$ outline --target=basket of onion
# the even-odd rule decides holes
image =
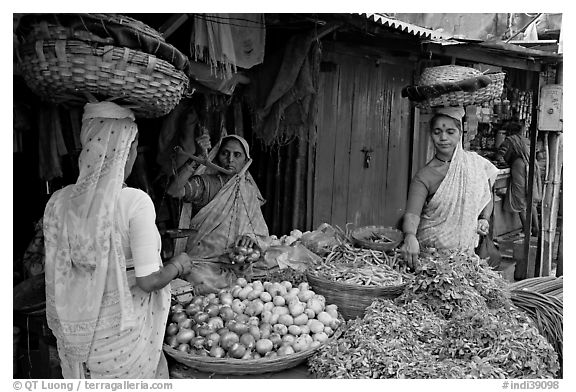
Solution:
[[[183,303],[176,301],[172,305],[166,330],[164,348],[165,353],[180,363],[197,370],[210,373],[236,375],[259,374],[284,370],[301,364],[327,342],[338,337],[338,327],[343,323],[336,305],[326,304],[325,298],[311,291],[306,281],[297,286],[287,281],[277,282],[248,282],[243,278],[239,278],[234,286],[203,296],[197,296]]]

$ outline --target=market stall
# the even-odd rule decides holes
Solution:
[[[270,280],[239,280],[235,286],[208,297],[194,296],[179,300],[181,289],[175,291],[172,319],[167,331],[165,349],[172,358],[171,375],[175,378],[406,378],[551,378],[561,376],[562,350],[562,278],[536,278],[511,285],[478,257],[452,251],[422,250],[419,267],[410,272],[400,267],[394,247],[382,250],[373,227],[365,230],[374,234],[363,243],[372,243],[371,248],[364,247],[350,235],[337,230],[328,235],[324,227],[294,242],[291,246],[306,244],[318,253],[318,260],[307,263],[306,273],[299,273],[289,267],[266,275]],[[381,270],[382,279],[364,275],[362,269]],[[226,309],[237,313],[236,321],[226,321]],[[311,344],[318,347],[306,349],[303,338],[312,335]],[[237,332],[238,324],[245,318],[249,326]],[[204,324],[200,321],[219,309],[219,313]],[[227,355],[216,355],[220,346],[226,347]],[[289,304],[287,312],[281,311],[282,303]],[[342,321],[334,324],[337,315]]]
[[[416,110],[399,90],[426,61],[413,59],[420,50],[420,38],[411,33],[382,50],[375,35],[372,48],[355,47],[354,41],[365,38],[364,19],[356,15],[328,17],[328,22],[300,15],[293,22],[304,27],[299,35],[283,29],[284,16],[269,16],[267,21],[277,21],[275,35],[264,29],[264,16],[258,13],[238,20],[244,25],[225,28],[217,35],[227,44],[246,34],[255,47],[245,53],[212,53],[208,31],[227,17],[201,14],[171,17],[157,30],[135,18],[112,14],[33,14],[20,19],[15,99],[15,159],[26,165],[22,191],[33,188],[35,204],[23,213],[19,239],[25,257],[15,260],[14,316],[15,368],[23,378],[58,378],[61,373],[54,337],[46,320],[42,212],[49,196],[78,176],[82,105],[99,99],[116,102],[134,110],[140,133],[139,153],[127,185],[144,190],[155,204],[155,223],[162,238],[162,263],[183,251],[209,250],[193,260],[214,263],[213,270],[171,282],[171,304],[162,349],[168,359],[170,378],[556,378],[562,375],[562,278],[539,287],[536,295],[518,292],[529,287],[509,285],[512,279],[476,255],[423,247],[416,266],[409,268],[400,248],[405,236],[399,229],[411,172],[418,168],[421,136],[411,128],[411,116],[424,124],[431,101]],[[501,125],[513,115],[531,123],[535,108],[530,89],[507,88],[502,68],[475,77],[466,105],[466,146],[491,160],[501,138]],[[196,174],[208,170],[231,173],[213,162],[219,148],[202,150],[196,138],[208,135],[214,147],[231,134],[255,144],[243,148],[249,160],[223,199],[211,204],[210,215],[167,193],[169,181],[188,164]],[[519,231],[518,217],[507,214],[496,196],[495,236]],[[507,188],[511,169],[501,166],[496,181],[496,191]],[[264,32],[280,49],[264,57]],[[243,235],[253,238],[250,247],[238,244]],[[195,35],[183,35],[182,26],[193,27]],[[347,178],[345,191],[337,179],[343,172]],[[393,26],[384,40],[398,35]],[[201,242],[215,232],[216,242]],[[323,55],[320,39],[329,40]],[[347,102],[346,111],[332,104]],[[28,163],[29,152],[41,153]],[[180,48],[194,48],[185,54]]]

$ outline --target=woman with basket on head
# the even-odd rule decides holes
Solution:
[[[258,248],[262,250],[265,245],[264,239],[268,238],[268,229],[261,211],[261,205],[265,202],[254,180],[247,170],[252,162],[249,146],[245,139],[236,135],[223,136],[215,149],[216,155],[208,166],[223,168],[227,173],[209,168],[202,174],[194,174],[191,161],[178,173],[168,188],[168,193],[174,197],[178,197],[193,204],[199,210],[192,219],[190,226],[193,232],[187,243],[186,250],[194,262],[193,270],[185,279],[193,283],[196,293],[215,292],[232,284],[241,272],[239,268],[230,264],[227,253],[234,247]],[[207,160],[211,146],[209,137],[206,133],[196,139]]]
[[[464,151],[462,147],[462,119],[465,113],[462,107],[437,108],[430,122],[430,131],[435,150],[434,158],[418,171],[410,185],[407,206],[403,221],[404,242],[401,248],[408,265],[412,267],[416,264],[421,245],[444,249],[459,249],[473,252],[478,244],[479,236],[488,234],[489,228],[488,220],[493,208],[491,190],[498,172],[497,168],[486,159],[473,152]]]
[[[160,237],[155,224],[155,211],[151,199],[145,192],[125,186],[124,181],[131,172],[137,153],[137,129],[132,111],[110,102],[86,103],[82,120],[81,141],[83,147],[79,159],[80,173],[77,182],[54,193],[45,208],[44,219],[46,294],[46,314],[48,324],[56,338],[64,378],[168,378],[168,371],[162,348],[163,338],[170,305],[170,281],[190,271],[191,265],[189,257],[185,254],[179,255],[163,266],[160,255]]]

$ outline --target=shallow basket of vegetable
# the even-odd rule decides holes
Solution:
[[[365,226],[352,230],[351,237],[355,245],[364,248],[382,251],[387,251],[396,248],[403,241],[403,235],[401,231],[392,227],[376,226]]]
[[[288,281],[276,282],[248,281],[244,278],[238,278],[235,284],[216,293],[195,296],[182,302],[182,290],[173,288],[173,301],[170,311],[164,344],[164,351],[177,362],[202,372],[232,375],[247,375],[281,371],[299,365],[331,341],[338,338],[343,320],[336,305],[327,303],[324,297],[312,291],[306,281],[296,285]]]
[[[320,346],[306,350],[297,353],[270,358],[248,359],[220,358],[216,358],[205,356],[199,356],[182,352],[164,343],[164,352],[178,362],[192,368],[202,372],[231,375],[241,375],[260,374],[285,370],[299,365],[305,361],[320,350],[327,344],[333,340],[338,338],[340,331],[336,331],[334,335],[325,343]]]
[[[308,273],[307,279],[312,289],[317,293],[325,297],[327,302],[332,303],[337,305],[340,312],[345,320],[349,320],[358,317],[363,317],[367,307],[377,298],[394,299],[402,294],[406,285],[405,283],[399,285],[387,286],[364,286],[356,284],[350,284],[337,282]]]

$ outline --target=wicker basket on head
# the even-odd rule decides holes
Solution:
[[[462,91],[455,91],[448,93],[417,103],[417,107],[424,108],[452,106],[476,105],[501,97],[504,85],[505,73],[490,73],[485,75],[491,79],[491,83],[487,86],[472,92]],[[446,65],[442,66],[425,68],[418,83],[420,86],[451,82],[458,82],[467,79],[483,75],[483,73],[473,68],[454,65]]]
[[[103,46],[76,40],[39,40],[31,43],[22,44],[19,48],[21,74],[30,88],[44,99],[54,102],[85,101],[84,92],[90,93],[101,99],[115,98],[117,103],[132,107],[136,116],[148,118],[159,117],[167,114],[177,105],[189,83],[187,76],[168,62],[146,53],[128,48],[109,45]]]
[[[392,299],[397,297],[403,293],[406,283],[400,285],[379,287],[365,286],[336,282],[308,273],[307,278],[308,282],[315,293],[324,296],[327,303],[338,305],[338,310],[342,315],[345,320],[363,316],[367,307],[377,298],[385,298]]]

